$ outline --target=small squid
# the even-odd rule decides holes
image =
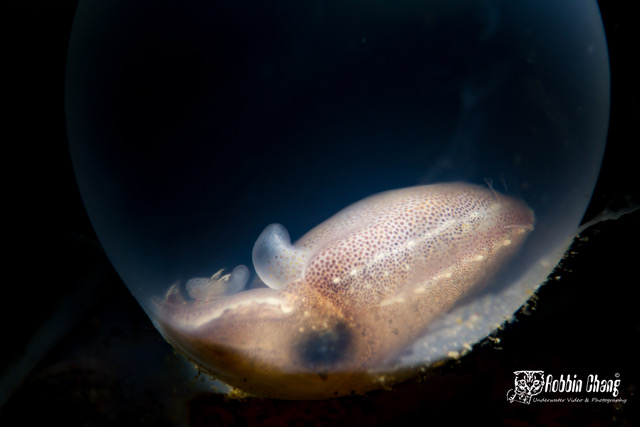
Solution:
[[[259,279],[266,286],[245,290],[250,274],[246,266],[237,266],[229,276],[218,273],[209,279],[197,278],[189,280],[183,288],[176,282],[162,298],[154,301],[153,317],[158,328],[172,345],[209,374],[248,393],[262,396],[296,399],[324,398],[368,391],[408,377],[417,367],[409,367],[403,372],[390,372],[398,357],[423,335],[430,322],[450,310],[463,298],[485,286],[518,250],[533,229],[534,214],[523,201],[497,193],[492,189],[464,183],[445,183],[387,191],[364,199],[342,210],[307,233],[293,245],[286,229],[280,224],[269,225],[258,238],[253,249],[253,263]]]

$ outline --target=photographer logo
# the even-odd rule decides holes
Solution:
[[[510,390],[507,394],[507,399],[511,404],[515,401],[526,404],[530,404],[532,397],[541,393],[544,386],[544,371],[533,371],[523,370],[521,371],[515,371],[515,388]]]
[[[561,375],[557,379],[551,374],[545,375],[543,370],[521,370],[515,372],[514,388],[509,390],[506,397],[509,403],[517,402],[528,405],[532,402],[570,402],[574,403],[603,402],[607,403],[614,402],[626,403],[626,399],[618,397],[621,382],[619,373],[615,373],[615,379],[602,379],[596,374],[590,374],[583,379],[575,375]],[[545,397],[537,397],[542,394]]]

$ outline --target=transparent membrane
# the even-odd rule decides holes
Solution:
[[[205,279],[224,268],[227,275],[238,266],[249,287],[257,285],[252,253],[255,242],[269,224],[283,223],[293,242],[343,208],[374,193],[417,185],[458,181],[482,185],[488,180],[496,190],[526,203],[535,212],[535,227],[510,261],[487,285],[470,293],[427,325],[423,333],[381,366],[367,368],[365,385],[348,383],[344,390],[373,388],[402,379],[435,362],[464,352],[510,317],[542,284],[570,244],[591,196],[602,158],[608,121],[609,97],[608,59],[600,15],[595,2],[540,2],[517,5],[507,1],[467,2],[323,2],[145,2],[139,1],[80,1],[70,42],[66,91],[69,138],[74,166],[85,205],[101,242],[116,270],[157,326],[160,322],[154,301],[162,300],[174,283],[180,294],[201,295]],[[335,394],[332,388],[309,394],[298,384],[285,396],[272,391],[252,390],[275,397],[326,397]],[[308,372],[281,372],[284,383]]]

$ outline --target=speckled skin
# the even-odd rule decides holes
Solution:
[[[155,323],[171,343],[208,372],[228,383],[254,394],[285,398],[322,398],[370,390],[402,379],[416,367],[409,367],[402,373],[386,371],[396,357],[421,335],[431,320],[449,309],[472,289],[484,285],[519,247],[533,227],[533,212],[523,203],[484,187],[461,183],[451,183],[407,188],[374,195],[348,207],[313,229],[292,246],[284,227],[277,225],[269,226],[259,238],[254,249],[254,263],[261,279],[274,289],[264,288],[225,295],[220,290],[234,281],[235,271],[230,279],[212,278],[209,296],[199,291],[194,302],[184,298],[177,285],[171,288],[164,300],[156,302]]]

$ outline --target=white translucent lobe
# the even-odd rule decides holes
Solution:
[[[283,287],[288,283],[302,277],[302,269],[307,258],[307,254],[305,250],[297,248],[291,244],[290,237],[285,227],[280,224],[271,224],[261,233],[256,242],[253,249],[253,262],[257,273],[260,279],[269,287],[275,289],[279,289]]]

